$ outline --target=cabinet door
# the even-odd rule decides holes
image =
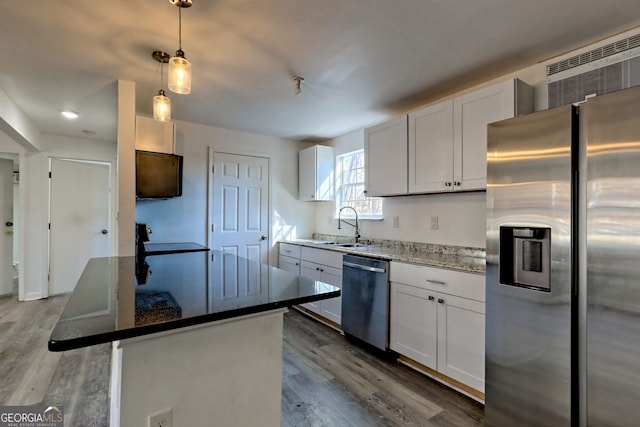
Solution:
[[[316,160],[316,154],[315,147],[311,147],[304,150],[299,151],[298,155],[299,165],[299,200],[306,201],[310,201],[315,200],[316,178],[315,172]]]
[[[297,275],[300,275],[300,260],[298,259],[280,255],[279,258],[279,268],[283,270],[291,272]]]
[[[455,190],[474,190],[486,188],[487,129],[489,123],[513,117],[515,113],[515,80],[509,80],[459,97],[454,100],[454,150]]]
[[[390,348],[432,369],[437,369],[437,306],[434,293],[427,290],[404,285],[399,283],[391,282],[390,321]]]
[[[339,325],[341,322],[341,296],[339,297],[333,298],[320,301],[320,314],[324,317],[334,322]],[[342,289],[342,270],[326,266],[321,266],[321,281],[333,285]]]
[[[449,100],[409,113],[409,166],[408,170],[409,182],[409,193],[415,193],[453,191],[454,168],[453,157],[453,101]]]
[[[444,294],[437,294],[438,329],[438,371],[475,389],[484,392],[485,355],[485,303]]]
[[[333,148],[328,146],[316,145],[315,146],[299,151],[299,199],[303,201],[334,200],[334,167],[335,161]]]
[[[301,261],[301,266],[300,275],[304,277],[314,280],[321,281],[321,266],[322,265],[306,261]],[[320,315],[321,308],[320,307],[320,301],[315,301],[313,302],[302,304],[302,306]]]
[[[364,145],[365,159],[365,192],[368,197],[407,194],[407,115],[400,117],[366,129]]]

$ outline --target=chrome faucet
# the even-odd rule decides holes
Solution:
[[[338,229],[341,229],[341,222],[344,222],[349,225],[355,228],[355,243],[358,243],[361,236],[360,237],[358,218],[358,214],[354,207],[349,206],[345,206],[341,208],[340,208],[339,212],[338,223]],[[355,223],[352,223],[341,219],[341,214],[343,210],[348,208],[348,209],[352,209],[355,214]]]

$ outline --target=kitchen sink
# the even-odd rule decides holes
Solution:
[[[333,246],[349,248],[363,248],[367,246],[367,245],[356,243],[334,243]]]

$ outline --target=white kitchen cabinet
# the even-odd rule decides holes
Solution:
[[[308,247],[287,243],[280,242],[279,245],[279,268],[290,271],[305,277],[333,285],[342,289],[342,258],[343,254],[341,252]],[[341,296],[334,298],[302,304],[303,307],[339,325],[341,321]]]
[[[449,190],[453,188],[452,183],[454,174],[453,115],[453,100],[447,100],[410,113],[408,117],[408,134],[409,164],[408,169],[409,193],[441,192],[445,189]]]
[[[431,369],[484,393],[484,348],[485,330],[484,275],[468,273],[402,263],[392,262],[390,270],[391,291],[390,312],[390,345],[393,350]]]
[[[304,246],[300,248],[301,268],[301,275],[316,280],[342,288],[342,259],[343,255],[341,252],[314,248]],[[338,325],[341,325],[341,306],[342,296],[334,298],[303,305],[305,307]]]
[[[342,269],[337,268],[302,260],[301,263],[301,276],[307,277],[311,279],[316,280],[342,288]],[[327,319],[339,325],[341,321],[341,297],[337,297],[329,299],[305,304],[304,306]]]
[[[487,129],[487,124],[501,120],[532,112],[534,108],[533,88],[518,79],[511,79],[458,97],[453,100],[453,128],[454,162],[453,191],[482,190],[486,188]]]
[[[303,201],[329,201],[334,200],[334,179],[335,159],[333,147],[319,145],[315,145],[299,152],[299,199]]]
[[[365,161],[365,192],[368,197],[407,194],[408,190],[407,175],[407,116],[403,115],[399,117],[366,129],[364,145]]]
[[[433,295],[429,301],[430,294],[427,290],[392,282],[391,286],[390,313],[390,345],[391,349],[435,370],[437,369],[437,307]]]
[[[485,361],[485,303],[468,299],[445,294],[435,294],[438,311],[437,329],[438,341],[437,349],[438,371],[475,389],[484,392]]]
[[[170,121],[165,122],[161,122],[145,116],[136,115],[135,138],[135,148],[139,150],[174,154],[175,150],[175,127],[174,122]]]
[[[301,271],[300,263],[301,265],[300,258],[294,258],[282,255],[279,255],[279,262],[278,267],[283,270],[291,272],[297,275],[300,275]]]
[[[534,111],[533,88],[518,79],[512,79],[491,86],[421,108],[408,114],[372,127],[365,129],[365,189],[367,196],[384,196],[482,190],[486,189],[487,124]]]

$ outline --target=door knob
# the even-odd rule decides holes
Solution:
[[[104,229],[103,230],[102,228],[101,233],[104,235],[108,234],[108,230]]]
[[[268,236],[264,235],[262,235],[261,238],[261,240],[267,240],[268,238]]]
[[[5,226],[9,227],[13,226],[13,222],[9,221],[5,223]]]

